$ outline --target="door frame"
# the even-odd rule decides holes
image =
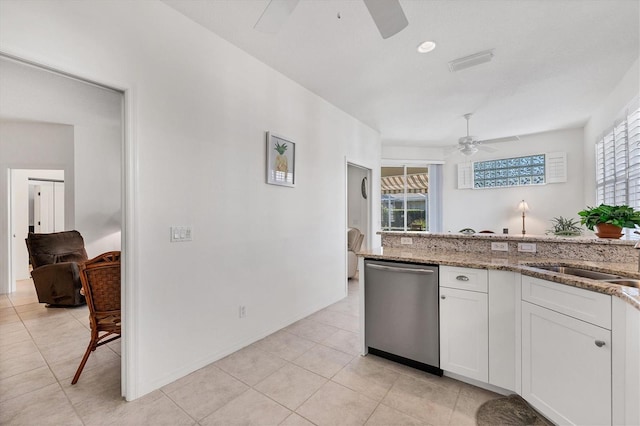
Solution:
[[[123,329],[121,356],[121,394],[128,402],[139,397],[136,376],[138,369],[137,331],[138,313],[137,304],[138,298],[137,286],[128,284],[137,282],[138,272],[137,264],[138,248],[136,233],[138,218],[138,212],[135,201],[138,177],[137,160],[136,120],[134,112],[137,98],[135,88],[115,82],[102,82],[89,76],[83,76],[56,66],[50,66],[37,59],[24,57],[24,52],[13,53],[0,49],[0,57],[73,79],[77,81],[121,93],[122,132],[121,139],[121,236],[122,268],[122,303]],[[7,226],[7,240],[0,243],[10,250],[12,236],[10,228]],[[9,173],[10,167],[0,172]],[[9,267],[7,272],[12,276]]]
[[[366,177],[368,184],[368,194],[366,204],[367,217],[366,218],[366,226],[363,227],[365,235],[365,238],[363,242],[363,248],[368,249],[370,248],[373,240],[372,207],[372,169],[368,167],[349,160],[345,157],[344,175],[345,177],[345,234],[344,247],[345,269],[344,273],[345,279],[345,291],[348,291],[348,255],[346,235],[346,230],[348,229],[349,191],[348,171],[350,166],[366,171]]]
[[[8,222],[9,230],[7,235],[9,244],[7,273],[9,282],[8,289],[10,293],[16,292],[17,270],[15,263],[17,246],[21,245],[26,251],[26,247],[16,239],[16,220],[15,188],[14,171],[21,171],[31,173],[34,177],[26,177],[27,185],[31,185],[31,182],[41,182],[64,183],[64,180],[55,179],[48,177],[43,177],[43,175],[51,174],[51,172],[62,172],[63,176],[66,170],[57,168],[53,169],[29,168],[8,167],[8,172]],[[22,266],[28,267],[28,257],[26,258],[27,264]]]

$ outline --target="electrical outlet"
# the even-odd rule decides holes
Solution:
[[[412,238],[410,237],[401,237],[400,242],[402,244],[408,245],[412,245]]]
[[[501,251],[508,252],[508,243],[506,242],[491,242],[491,250],[494,251]]]
[[[245,318],[246,316],[246,307],[244,305],[240,305],[238,310],[239,318]]]
[[[536,244],[534,243],[518,243],[518,252],[531,253],[536,253]]]

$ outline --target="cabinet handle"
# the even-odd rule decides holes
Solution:
[[[463,281],[469,281],[469,278],[466,276],[462,275],[458,275],[457,277],[456,275],[456,280]]]
[[[441,295],[440,298],[444,300],[445,298],[446,300],[446,296],[445,295]]]
[[[597,347],[601,347],[605,345],[605,341],[600,340],[596,340],[595,343],[595,344]]]

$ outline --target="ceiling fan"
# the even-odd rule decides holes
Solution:
[[[383,38],[386,39],[398,33],[408,25],[408,21],[398,0],[363,0],[367,8]],[[254,29],[263,32],[273,34],[277,33],[299,2],[299,0],[271,0],[254,26]]]
[[[469,134],[469,121],[473,114],[468,112],[464,117],[467,123],[467,135],[459,138],[458,143],[456,146],[450,148],[448,151],[452,152],[459,151],[462,155],[469,156],[474,154],[480,150],[488,152],[493,152],[497,151],[495,148],[484,145],[487,144],[506,142],[517,141],[521,140],[518,136],[514,136],[484,140],[478,140],[476,137]]]

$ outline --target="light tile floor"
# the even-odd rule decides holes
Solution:
[[[257,342],[133,402],[124,402],[120,396],[120,341],[99,348],[90,358],[77,385],[71,386],[70,382],[89,340],[88,311],[86,307],[63,309],[48,308],[38,303],[31,280],[19,282],[17,293],[0,296],[0,424],[7,425],[305,425],[475,425],[475,412],[482,403],[500,395],[445,377],[438,377],[373,356],[358,356],[358,280],[351,281],[346,298]]]

